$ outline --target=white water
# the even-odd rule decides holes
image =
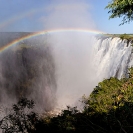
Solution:
[[[94,42],[95,44],[93,48],[92,56],[93,58],[93,70],[95,74],[94,79],[98,84],[98,82],[111,77],[115,77],[119,78],[119,79],[127,76],[128,68],[132,66],[133,64],[133,56],[132,51],[133,47],[131,46],[131,42],[127,43],[127,41],[125,40],[120,40],[122,39],[115,37],[117,38],[104,38],[100,37],[102,38],[95,38]]]

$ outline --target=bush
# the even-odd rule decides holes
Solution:
[[[25,133],[29,132],[28,133],[34,132],[36,130],[35,125],[37,124],[38,120],[38,115],[36,113],[32,112],[29,112],[28,114],[29,109],[32,109],[34,106],[34,102],[32,100],[28,100],[25,98],[21,98],[18,103],[13,105],[13,113],[10,114],[4,117],[0,122],[0,126],[3,131],[3,133],[18,133],[20,132]]]
[[[96,86],[91,94],[88,98],[84,96],[83,101],[85,105],[83,111],[81,112],[75,107],[69,107],[69,106],[58,115],[53,117],[38,117],[37,113],[31,112],[28,113],[28,110],[32,109],[34,107],[34,103],[32,100],[28,100],[25,98],[20,99],[18,103],[13,105],[13,113],[11,113],[0,121],[0,126],[3,130],[3,133],[45,133],[43,132],[50,133],[67,133],[82,132],[87,133],[85,132],[93,133],[97,132],[98,133],[131,133],[133,130],[133,74],[133,68],[131,68],[130,70],[129,68],[129,73],[128,78],[119,79],[115,78],[106,79],[98,84],[98,86]]]

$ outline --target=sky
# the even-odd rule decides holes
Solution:
[[[109,33],[113,34],[118,33],[124,34],[122,33],[133,33],[133,22],[119,26],[122,20],[122,18],[109,19],[109,17],[108,10],[104,7],[111,1],[109,0],[0,0],[0,32],[32,32],[62,28],[77,28],[93,30],[100,31],[105,33]]]

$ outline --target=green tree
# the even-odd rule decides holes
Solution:
[[[3,133],[21,133],[19,132],[24,133],[32,133],[36,131],[36,128],[35,127],[38,122],[39,118],[38,120],[38,115],[36,113],[32,112],[28,112],[28,110],[33,108],[34,106],[34,101],[30,100],[25,99],[27,98],[23,98],[21,99],[20,99],[18,103],[13,105],[13,112],[3,118],[0,122],[0,127],[3,131]]]
[[[130,68],[128,78],[124,78],[119,80],[119,79],[111,77],[110,79],[106,79],[99,83],[98,86],[95,87],[93,91],[88,98],[84,97],[83,96],[83,101],[85,104],[85,110],[83,111],[87,112],[91,113],[91,114],[96,112],[103,113],[103,112],[106,113],[113,109],[115,110],[116,109],[120,107],[124,106],[125,103],[133,103],[133,68]]]
[[[107,13],[111,13],[110,17],[109,18],[123,17],[122,23],[119,25],[124,25],[122,24],[127,23],[133,20],[133,0],[112,0],[106,7],[106,9],[109,9],[109,12]]]

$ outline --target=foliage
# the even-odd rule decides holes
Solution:
[[[90,108],[96,112],[103,112],[107,113],[108,112],[112,109],[116,109],[124,105],[125,102],[129,102],[133,103],[133,68],[129,69],[129,76],[128,78],[124,78],[119,80],[120,79],[114,78],[106,79],[98,84],[99,85],[95,87],[93,91],[89,97],[89,98],[84,99],[85,106],[85,110],[83,111],[87,111],[89,104],[89,110]],[[92,114],[92,111],[91,112]]]
[[[33,108],[34,106],[34,102],[31,100],[27,100],[26,98],[22,98],[18,103],[13,105],[13,113],[12,113],[5,117],[0,121],[0,126],[4,133],[17,133],[21,132],[24,133],[31,132],[35,131],[35,125],[36,125],[38,121],[38,117],[36,113],[32,112],[28,113],[28,110]]]
[[[133,0],[113,0],[105,7],[110,10],[109,11],[108,13],[111,13],[110,18],[111,18],[120,17],[118,18],[123,17],[122,23],[119,25],[124,25],[122,24],[127,23],[133,20]]]
[[[86,101],[86,105],[89,105],[89,108],[91,108],[97,112],[106,112],[111,109],[114,108],[116,108],[118,106],[119,98],[121,94],[120,88],[122,85],[122,81],[119,80],[115,78],[109,78],[111,79],[107,79],[102,82],[99,83],[98,86],[96,86],[88,99],[88,101]],[[86,108],[85,106],[85,110],[86,112]]]
[[[18,104],[13,105],[13,109],[14,113],[12,113],[2,119],[0,123],[0,127],[3,129],[3,133],[20,133],[18,132],[27,133],[45,133],[43,132],[50,133],[48,132],[60,133],[64,132],[65,133],[84,132],[95,133],[131,133],[133,130],[133,74],[133,68],[130,68],[128,78],[119,79],[115,78],[106,79],[101,82],[95,87],[93,91],[89,97],[83,96],[83,100],[84,104],[85,104],[84,109],[82,112],[77,109],[77,107],[71,107],[67,106],[67,109],[63,110],[62,111],[61,113],[56,116],[52,117],[38,117],[37,113],[31,112],[32,113],[27,113],[27,109],[32,109],[34,105],[34,102],[26,99],[24,98],[17,103]]]
[[[133,98],[133,68],[131,68],[130,70],[129,68],[129,73],[128,78],[119,79],[115,78],[106,79],[98,84],[98,86],[96,86],[91,94],[88,98],[84,96],[83,97],[83,101],[85,105],[83,112],[78,111],[77,108],[67,108],[67,110],[63,110],[61,114],[57,116],[50,119],[49,122],[47,130],[51,132],[52,130],[56,132],[87,132],[92,133],[96,132],[101,133],[128,133],[132,132],[133,128]],[[72,111],[75,110],[77,111]]]
[[[119,35],[119,36],[122,40],[127,39],[125,40],[132,41],[133,39],[133,35],[123,34]]]

